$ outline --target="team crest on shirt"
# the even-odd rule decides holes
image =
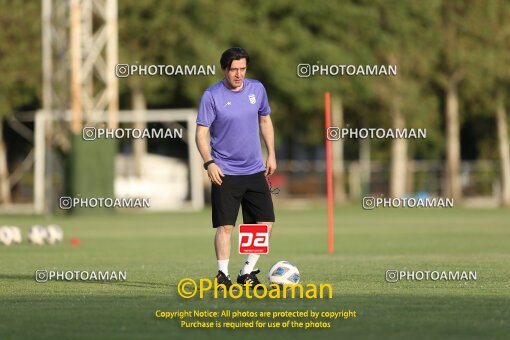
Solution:
[[[255,104],[256,103],[256,99],[255,94],[250,94],[249,96],[249,100],[251,104]]]

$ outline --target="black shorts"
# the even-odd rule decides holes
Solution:
[[[253,224],[259,222],[274,222],[275,218],[271,194],[263,171],[258,173],[249,175],[225,175],[222,179],[221,187],[212,183],[211,202],[212,200],[212,216],[213,228],[225,225],[235,225],[240,205],[242,205],[243,221],[246,224]]]

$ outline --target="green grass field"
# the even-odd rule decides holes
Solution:
[[[217,270],[212,243],[213,230],[210,226],[210,212],[161,214],[121,214],[99,217],[65,217],[3,216],[0,224],[13,224],[21,227],[25,236],[30,225],[57,223],[63,227],[66,239],[62,244],[55,246],[31,246],[25,240],[20,246],[0,247],[0,339],[65,338],[89,338],[112,339],[141,338],[161,339],[240,337],[244,339],[276,338],[293,339],[332,335],[334,339],[346,338],[375,339],[387,338],[398,339],[509,339],[510,328],[510,212],[502,210],[448,209],[384,209],[364,211],[356,207],[335,209],[335,255],[326,253],[326,210],[318,209],[278,211],[269,254],[262,257],[258,264],[265,276],[270,265],[278,260],[288,260],[295,263],[301,271],[302,283],[330,283],[334,288],[333,299],[312,300],[300,299],[273,300],[241,299],[214,299],[210,294],[203,298],[182,299],[177,293],[177,282],[183,278],[213,277]],[[330,329],[181,329],[177,320],[155,318],[155,310],[171,311],[194,310],[209,310],[292,311],[299,310],[330,311],[357,310],[357,318],[332,320]],[[126,282],[59,282],[35,283],[34,273],[37,269],[58,270],[124,270],[128,273]],[[477,272],[477,281],[406,281],[388,284],[384,279],[387,269],[412,270],[464,270]],[[237,254],[237,234],[234,239],[230,270],[232,277],[240,268],[245,256]],[[74,247],[68,243],[70,238],[79,238],[82,244]]]

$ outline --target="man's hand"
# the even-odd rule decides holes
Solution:
[[[275,156],[268,156],[267,160],[266,161],[266,167],[265,176],[271,176],[276,170],[277,166]]]
[[[221,178],[225,176],[222,172],[220,168],[214,163],[211,163],[207,168],[207,172],[210,179],[212,183],[218,185],[219,187],[222,183],[222,179]]]

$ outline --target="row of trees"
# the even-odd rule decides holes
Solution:
[[[506,0],[449,1],[445,0],[417,1],[352,0],[339,2],[322,0],[310,2],[305,0],[253,1],[243,0],[232,2],[208,0],[187,1],[123,0],[119,2],[119,62],[133,64],[217,64],[222,51],[231,46],[244,46],[252,57],[248,76],[261,80],[268,91],[280,142],[285,139],[308,145],[323,144],[322,100],[324,91],[331,91],[344,112],[344,122],[352,127],[428,128],[428,139],[411,144],[404,140],[394,140],[376,150],[375,154],[391,161],[391,196],[404,195],[406,165],[408,159],[445,159],[448,179],[445,194],[459,200],[462,196],[459,175],[461,158],[500,159],[503,188],[503,202],[510,206],[510,165],[506,113],[510,74],[510,5]],[[0,22],[5,29],[0,34],[0,114],[6,116],[17,110],[39,108],[41,103],[40,4],[32,2],[11,1],[1,3]],[[215,77],[132,77],[120,80],[121,108],[196,107],[203,90],[219,79],[218,73]],[[320,64],[397,64],[398,77],[296,77],[296,66],[301,63]]]

